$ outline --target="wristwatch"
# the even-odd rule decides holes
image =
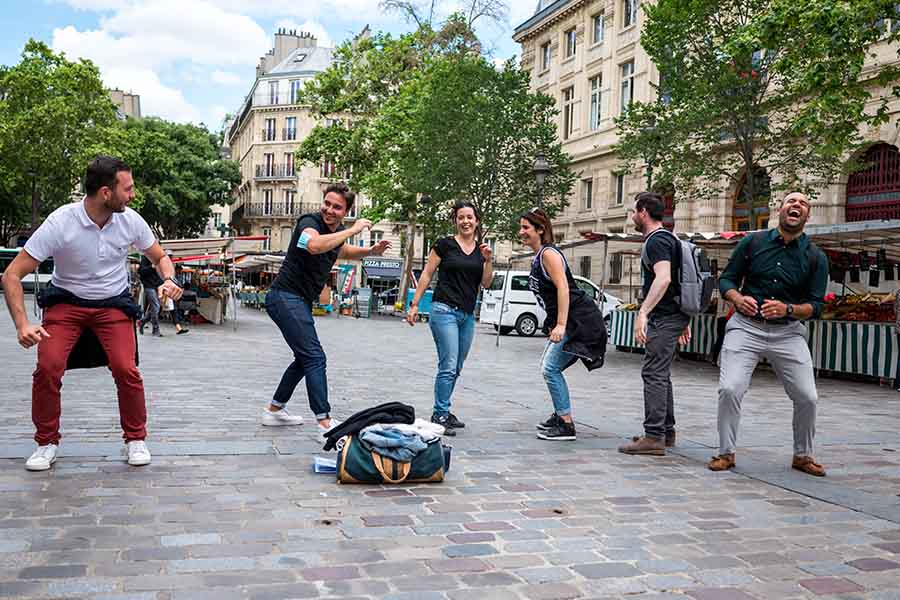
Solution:
[[[170,277],[167,277],[163,280],[166,281],[170,281],[180,288],[182,287],[174,278]]]
[[[789,317],[793,317],[794,310],[794,306],[791,304],[786,304],[786,316]]]

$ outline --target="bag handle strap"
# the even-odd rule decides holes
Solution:
[[[398,464],[398,463],[373,451],[372,453],[373,462],[376,468],[384,480],[389,483],[394,484],[403,483],[409,475],[411,468],[411,463],[399,463],[399,471],[402,476],[394,480],[387,472],[388,466],[385,461],[389,461],[393,464]]]

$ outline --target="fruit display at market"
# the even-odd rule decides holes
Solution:
[[[867,294],[852,294],[841,297],[835,297],[827,298],[820,319],[827,320],[881,322],[891,322],[895,320],[895,313],[894,306],[895,294],[879,294],[869,293]]]

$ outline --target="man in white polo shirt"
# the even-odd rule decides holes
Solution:
[[[69,356],[84,331],[90,328],[102,347],[117,387],[120,418],[129,464],[136,466],[149,464],[151,457],[145,443],[147,418],[142,378],[135,364],[136,341],[133,322],[141,312],[129,294],[126,263],[129,247],[133,246],[148,257],[164,280],[159,294],[177,300],[183,291],[174,281],[174,268],[142,217],[127,206],[135,197],[131,168],[118,158],[98,155],[86,169],[84,201],[62,206],[49,215],[3,274],[2,283],[8,308],[15,324],[19,343],[25,348],[38,345],[37,367],[33,374],[32,413],[38,447],[26,463],[26,470],[47,470],[56,459],[61,411],[60,391]],[[42,297],[43,322],[39,325],[28,322],[21,279],[52,255],[55,261],[50,287]]]

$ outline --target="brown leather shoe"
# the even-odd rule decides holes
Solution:
[[[736,466],[735,455],[734,453],[730,453],[712,457],[708,464],[708,468],[713,471],[719,471],[730,470]]]
[[[630,443],[619,447],[618,451],[622,453],[633,455],[649,455],[666,456],[665,444],[664,440],[657,439],[644,436],[637,438]]]
[[[812,456],[794,456],[792,462],[792,468],[820,478],[826,476],[826,472],[823,466],[815,462]]]
[[[666,433],[665,438],[665,447],[669,448],[675,446],[676,440],[676,431],[669,432],[671,433]],[[632,439],[633,442],[636,442],[640,440],[642,436],[633,436]]]

